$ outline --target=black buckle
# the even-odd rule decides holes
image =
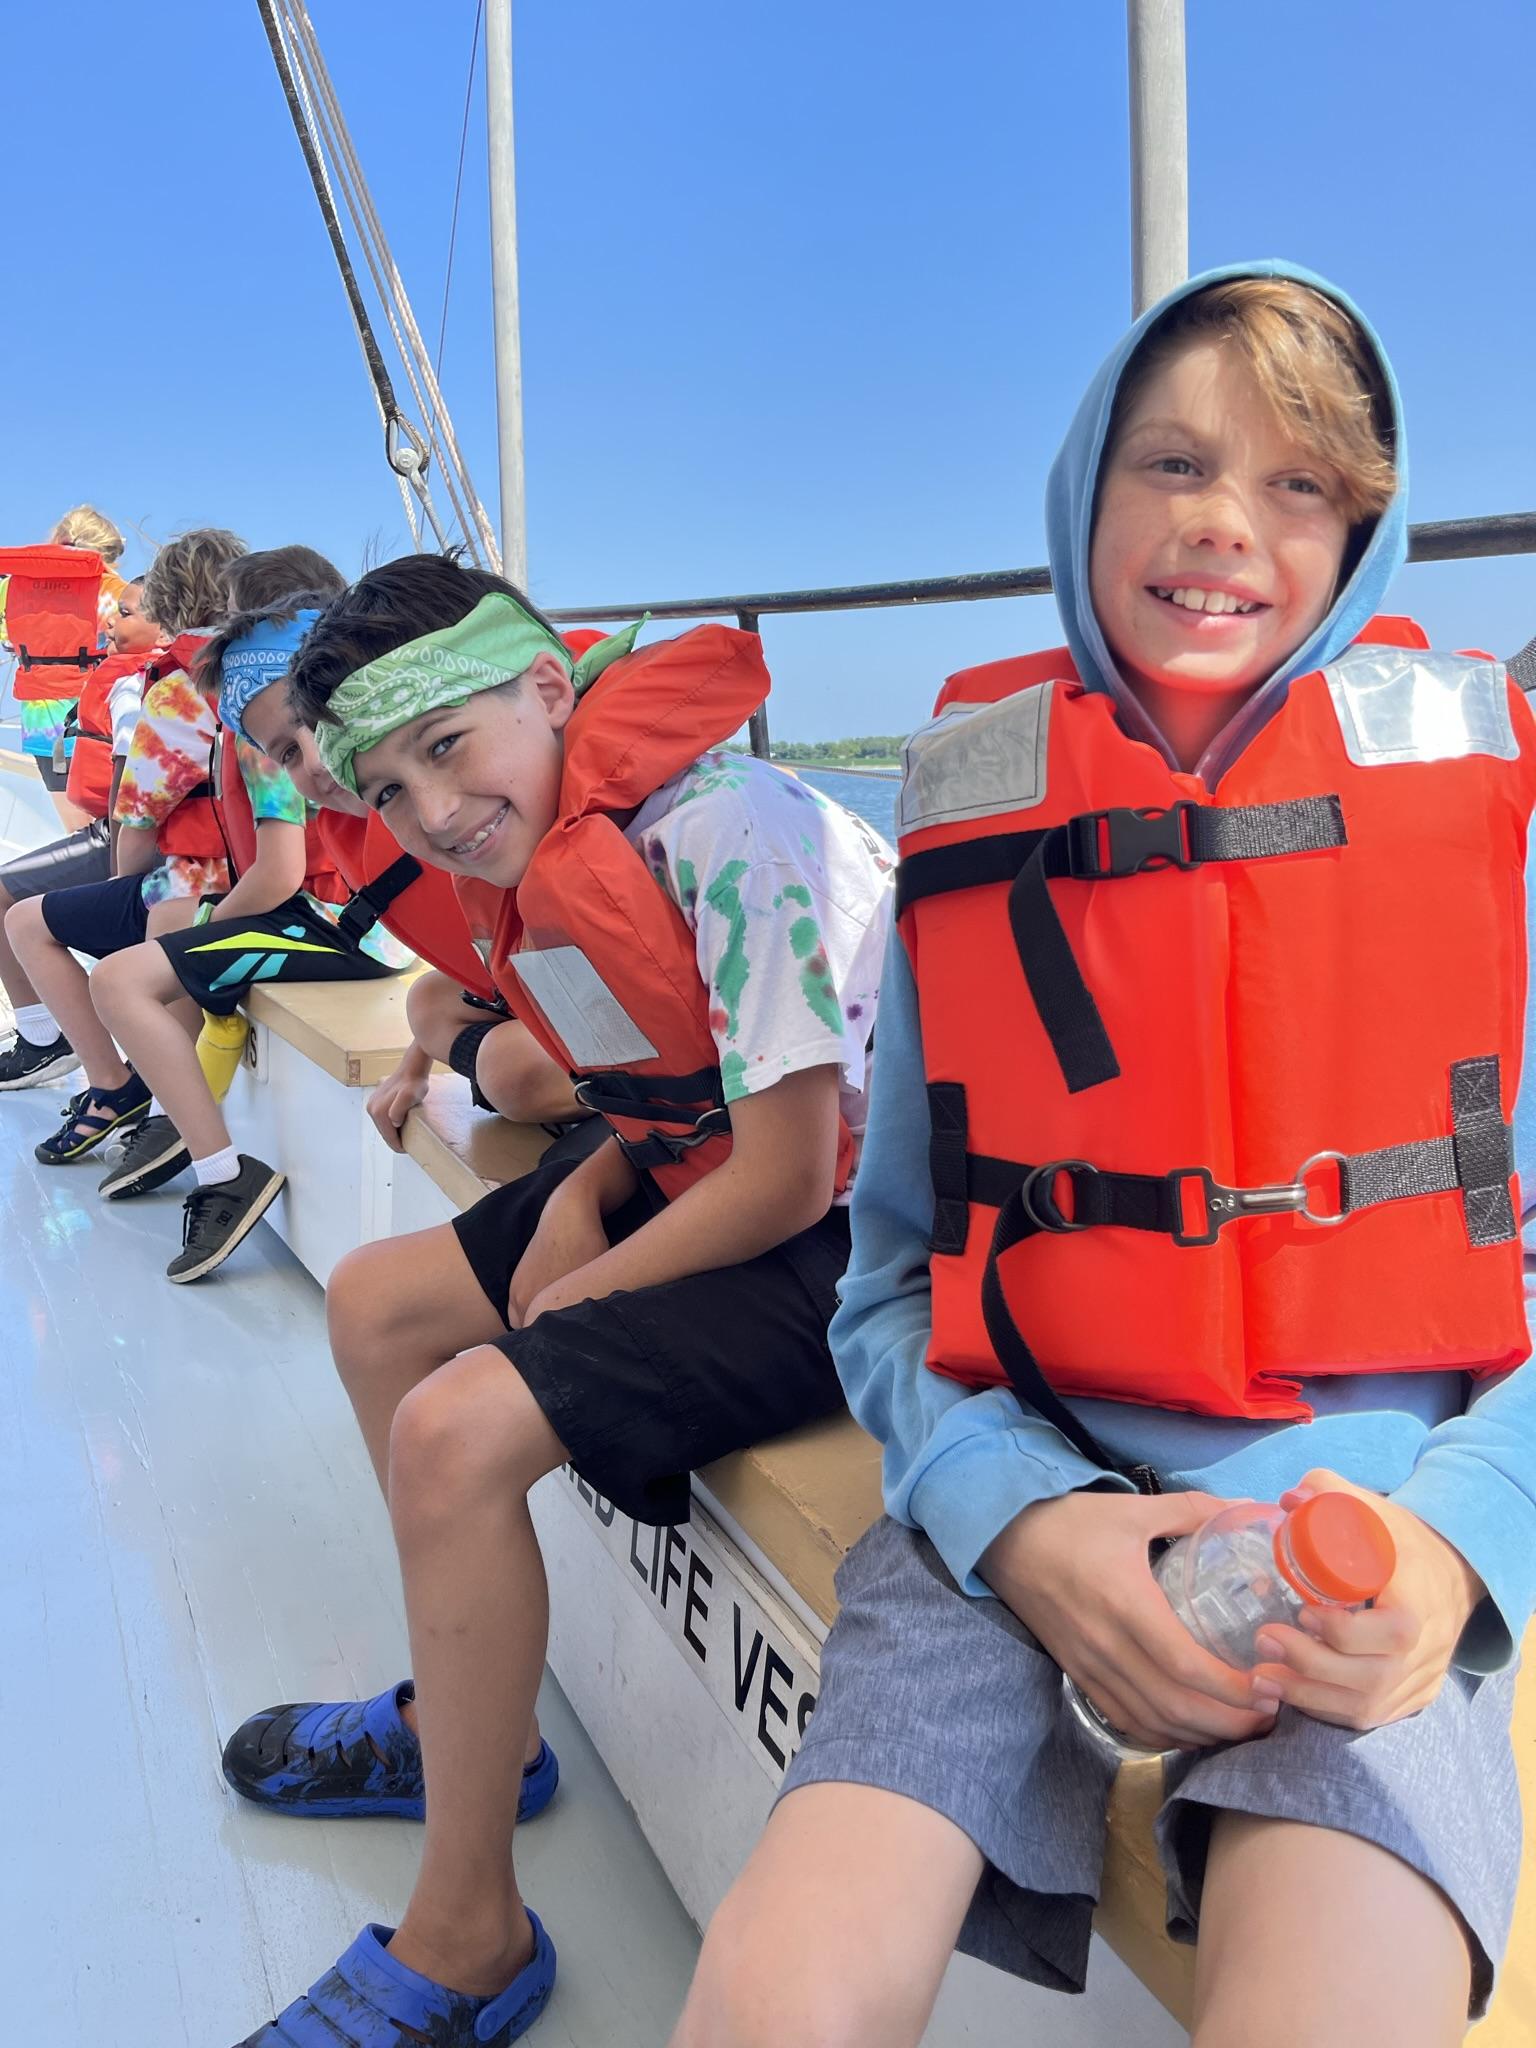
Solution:
[[[1189,815],[1200,807],[1186,799],[1170,807],[1117,808],[1079,815],[1067,821],[1068,874],[1079,879],[1119,878],[1170,867],[1187,871],[1198,865],[1190,850]]]

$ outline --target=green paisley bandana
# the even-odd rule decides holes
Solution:
[[[559,636],[506,594],[494,592],[485,596],[459,624],[401,645],[353,672],[334,692],[326,708],[337,723],[322,721],[315,735],[320,758],[336,781],[357,794],[355,757],[405,725],[437,709],[457,707],[482,690],[506,685],[530,666],[540,653],[554,653],[571,675],[578,698],[612,662],[631,651],[645,618],[604,639],[576,660]]]

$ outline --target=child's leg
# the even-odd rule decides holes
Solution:
[[[109,1032],[95,1013],[87,974],[66,946],[55,938],[44,919],[44,898],[31,898],[13,906],[5,918],[6,935],[38,1000],[48,1007],[75,1051],[92,1087],[108,1091],[124,1087],[129,1075]]]
[[[494,1013],[465,1001],[464,991],[449,977],[437,971],[429,971],[415,978],[407,990],[407,1016],[413,1037],[437,1062],[447,1065],[453,1044],[459,1033],[470,1025],[488,1020]]]
[[[494,1012],[466,1000],[462,990],[446,976],[436,973],[420,976],[410,987],[406,1006],[414,1038],[435,1060],[454,1068],[474,1083],[485,1103],[514,1122],[560,1123],[585,1114],[572,1093],[569,1076],[542,1051],[524,1026],[511,1019],[498,1020]],[[475,1034],[461,1046],[463,1033]]]
[[[383,1490],[388,1497],[390,1434],[397,1408],[408,1393],[462,1351],[500,1335],[505,1325],[475,1278],[451,1224],[363,1246],[346,1255],[333,1272],[325,1292],[331,1348]]]
[[[5,930],[4,920],[15,905],[14,900],[0,883],[0,982],[14,1010],[36,1005],[40,999],[14,951]]]
[[[795,1791],[777,1807],[747,1867],[711,1922],[672,2048],[864,2048],[905,2048],[920,2041],[982,1868],[982,1855],[957,1825],[927,1806],[882,1788],[818,1782]]]
[[[1393,2048],[1448,2048],[1466,2033],[1470,1975],[1467,1939],[1455,1911],[1441,1892],[1387,1849],[1334,1829],[1226,1812],[1215,1823],[1205,1878],[1198,1948],[1194,2048],[1353,2048],[1370,2039],[1391,2043]]]
[[[204,1077],[193,1038],[188,1035],[189,1012],[201,1025],[201,1011],[190,1003],[164,949],[153,940],[102,960],[91,977],[90,990],[96,1014],[146,1081],[194,1159],[206,1159],[230,1147],[229,1133]]]
[[[389,1497],[405,1591],[424,1770],[430,1787],[422,1863],[415,1892],[390,1949],[406,1965],[464,1992],[489,1996],[502,1990],[528,1959],[534,1945],[510,1858],[525,1752],[507,1731],[530,1727],[546,1651],[548,1599],[544,1567],[525,1498],[536,1480],[561,1465],[567,1454],[528,1388],[502,1352],[487,1346],[466,1352],[401,1401],[390,1440]]]

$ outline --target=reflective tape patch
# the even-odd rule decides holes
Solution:
[[[1479,754],[1509,761],[1518,757],[1518,745],[1511,720],[1506,669],[1498,662],[1412,649],[1360,646],[1351,649],[1324,672],[1350,760],[1360,766],[1435,761]]]
[[[508,962],[565,1048],[572,1066],[583,1069],[622,1065],[659,1056],[654,1046],[635,1024],[578,947],[567,946],[537,951],[519,951]]]
[[[896,814],[899,835],[939,824],[988,817],[1039,805],[1046,795],[1049,716],[1054,684],[1046,683],[1015,693],[994,704],[952,706],[908,741],[904,753],[905,772]]]

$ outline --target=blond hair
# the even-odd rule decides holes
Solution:
[[[195,628],[215,625],[228,613],[225,576],[230,564],[248,551],[243,540],[227,529],[196,529],[177,536],[160,549],[144,578],[142,607],[171,636]]]
[[[50,536],[51,543],[95,551],[108,564],[116,562],[124,552],[124,538],[116,525],[91,505],[83,504],[68,510],[57,522]]]
[[[1353,527],[1376,519],[1390,503],[1397,486],[1392,405],[1379,358],[1357,322],[1334,300],[1291,279],[1254,277],[1218,283],[1178,303],[1149,333],[1130,362],[1117,394],[1111,441],[1147,378],[1187,346],[1207,339],[1225,343],[1238,353],[1279,423],[1338,476],[1342,508]]]

